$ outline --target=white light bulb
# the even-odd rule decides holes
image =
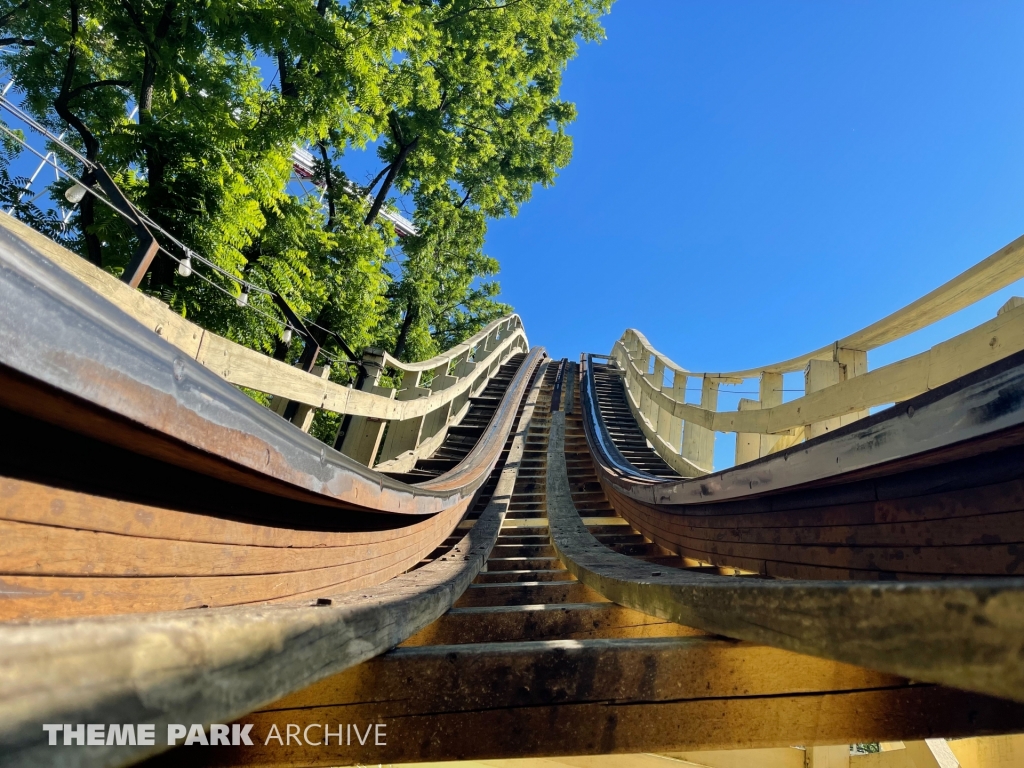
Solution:
[[[192,269],[191,254],[187,252],[185,258],[179,262],[178,269],[178,274],[185,278],[189,277],[192,273]]]
[[[248,284],[243,284],[241,293],[236,299],[237,306],[242,307],[246,306],[248,304],[249,296],[249,288]]]
[[[281,339],[284,344],[290,344],[292,337],[292,328],[286,328],[283,333]]]
[[[85,197],[87,190],[83,185],[77,183],[69,188],[65,191],[65,197],[71,204],[77,204]]]

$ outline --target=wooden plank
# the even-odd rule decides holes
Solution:
[[[735,460],[733,464],[738,465],[757,459],[761,456],[760,449],[761,436],[755,433],[741,433],[736,434]],[[759,410],[761,405],[759,401],[745,398],[740,398],[738,405],[738,411]]]
[[[975,738],[954,739],[947,742],[949,748],[959,763],[961,768],[1018,768],[1024,764],[1024,734],[1009,735]]]
[[[805,391],[809,394],[834,387],[839,384],[842,379],[842,369],[840,363],[835,361],[810,360],[805,371]],[[821,421],[809,422],[805,425],[807,437],[811,439],[835,430],[840,426],[840,418],[834,418]]]
[[[492,707],[493,695],[482,710],[450,710],[461,697],[447,698],[445,707],[425,715],[398,715],[396,702],[368,703],[361,706],[330,702],[299,708],[277,708],[243,718],[261,739],[275,723],[283,736],[288,722],[303,729],[309,724],[380,723],[386,724],[387,745],[340,745],[277,744],[276,740],[257,748],[210,747],[186,753],[196,766],[326,766],[485,759],[497,757],[606,754],[779,747],[792,743],[862,742],[900,733],[926,734],[1005,729],[1018,721],[1020,705],[940,688],[918,687],[861,691],[838,691],[759,697],[731,694],[712,700],[701,695],[674,701],[627,700],[574,702],[578,688],[563,693],[541,685],[535,694],[520,686],[522,706]],[[153,765],[177,765],[183,752],[170,752]],[[545,665],[545,675],[515,677],[515,681],[543,680],[550,667]],[[427,686],[415,687],[411,701],[417,702]],[[971,723],[965,710],[978,718]]]
[[[705,473],[711,472],[713,468],[714,444],[714,431],[677,413],[685,421],[683,437],[682,457]],[[704,412],[714,412],[717,408],[720,380],[704,376],[702,380],[700,407]]]
[[[759,379],[759,400],[760,406],[758,410],[767,410],[781,405],[783,401],[783,378],[781,373],[762,372]],[[765,456],[771,453],[779,438],[775,435],[760,435],[758,456]]]
[[[578,640],[618,637],[680,637],[700,635],[700,631],[660,619],[607,602],[592,603],[454,608],[409,640],[403,645],[446,645],[467,643],[532,641],[562,639]]]
[[[140,613],[191,608],[211,608],[249,603],[282,601],[336,594],[382,583],[405,572],[432,551],[453,530],[469,500],[434,517],[431,526],[417,535],[396,542],[396,546],[375,556],[367,557],[356,551],[348,551],[341,565],[313,568],[316,558],[309,557],[309,569],[263,574],[157,577],[140,575],[119,577],[26,575],[2,575],[3,598],[0,602],[0,620],[88,616],[111,614]]]
[[[705,768],[808,768],[805,764],[805,750],[792,747],[777,748],[707,751],[697,751],[666,753],[665,757],[682,761]]]

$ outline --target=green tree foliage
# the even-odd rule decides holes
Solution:
[[[320,342],[331,350],[337,332],[355,348],[379,343],[405,359],[422,359],[458,342],[510,308],[498,301],[497,262],[482,252],[488,219],[515,214],[537,184],[550,185],[573,151],[566,128],[574,117],[574,106],[559,99],[561,74],[581,43],[601,39],[600,17],[612,0],[202,0],[0,0],[0,32],[7,47],[0,56],[29,112],[111,173],[130,198],[164,230],[241,281],[278,292],[303,316],[315,318]],[[178,276],[174,260],[160,256],[142,286],[207,327],[261,350],[282,355],[276,312],[267,296],[250,293],[251,310],[238,310],[239,283],[197,266],[212,282]],[[125,267],[136,243],[117,216],[87,195],[75,211],[70,241],[80,254],[116,274]],[[295,146],[309,146],[318,160],[315,179],[324,197],[301,194],[290,181]],[[347,154],[376,143],[383,168],[367,188],[345,174]],[[399,239],[381,213],[398,195],[413,206],[418,235]],[[56,234],[55,220],[26,209],[17,213]],[[94,181],[69,153],[53,147],[66,165]],[[0,167],[0,189],[15,184]],[[67,183],[51,188],[57,198]]]

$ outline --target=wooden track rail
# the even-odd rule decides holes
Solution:
[[[0,752],[5,766],[129,764],[162,747],[118,747],[56,750],[47,746],[38,726],[43,722],[150,722],[162,733],[169,722],[226,722],[274,699],[391,648],[431,623],[461,596],[485,564],[507,512],[533,404],[523,397],[486,496],[479,498],[467,524],[420,567],[378,586],[281,604],[113,617],[102,620],[56,621],[0,625]]]
[[[573,506],[560,445],[566,427],[560,415],[553,421],[548,496],[553,542],[578,579],[623,605],[712,632],[1003,697],[1024,700],[1024,632],[1024,579],[993,575],[1022,572],[1020,563],[994,559],[1019,547],[1020,524],[1011,524],[1006,535],[1011,541],[971,555],[971,542],[987,536],[997,498],[1013,507],[1020,493],[998,483],[988,492],[958,493],[953,465],[981,456],[980,465],[969,464],[960,483],[986,481],[983,465],[998,465],[991,451],[1006,451],[1021,432],[1013,427],[1021,412],[1009,403],[1024,386],[1024,360],[1011,359],[914,400],[900,413],[885,413],[769,459],[696,480],[667,480],[633,469],[616,449],[598,407],[590,371],[583,378],[583,421],[602,489],[611,505],[638,531],[690,568],[657,568],[602,547],[586,530]],[[921,550],[936,549],[930,569],[947,581],[892,581],[895,566],[851,569],[851,558],[865,557],[872,544],[905,553],[890,560],[921,569]],[[919,429],[945,443],[921,454],[908,449],[907,431]],[[732,566],[735,572],[799,577],[795,580],[737,579],[707,573],[709,566]],[[934,545],[942,536],[953,536],[960,561],[936,561],[943,549]],[[818,462],[839,467],[835,472],[815,471],[814,478],[832,477],[826,485],[807,484],[806,466]],[[738,547],[715,546],[716,540],[754,542],[743,552],[759,552],[759,558],[737,555]],[[981,567],[990,578],[968,580]],[[1020,463],[1010,457],[1010,471],[1020,473]],[[848,457],[859,449],[858,463],[851,468]],[[694,537],[700,537],[701,552],[692,550]]]
[[[382,477],[308,437],[148,331],[24,244],[0,233],[0,377],[3,381],[0,405],[36,419],[89,435],[165,462],[197,470],[235,484],[310,503],[392,514],[432,514],[468,500],[487,476],[503,441],[486,435],[457,470],[415,488]],[[505,405],[488,428],[496,434],[508,432],[515,406]],[[535,350],[513,390],[522,389],[541,353]]]
[[[0,513],[0,619],[14,619],[144,612],[314,598],[380,584],[416,565],[452,532],[491,473],[543,352],[538,349],[503,373],[508,389],[473,449],[452,470],[413,487],[370,470],[308,436],[145,329],[20,242],[0,239],[0,403],[7,427],[2,482],[6,495]],[[34,468],[17,463],[35,445]],[[96,464],[102,469],[95,478],[81,469]],[[42,435],[51,437],[52,445],[32,443]]]
[[[1005,731],[1024,725],[1024,706],[907,680],[892,675],[758,645],[729,641],[607,601],[567,571],[551,546],[556,510],[549,469],[562,455],[556,445],[562,413],[550,409],[558,366],[551,362],[543,373],[505,521],[484,569],[451,610],[395,650],[282,699],[240,720],[261,736],[290,727],[310,737],[268,742],[260,748],[178,749],[153,762],[172,766],[188,756],[190,764],[268,766],[371,764],[569,754],[579,755],[826,743]],[[624,553],[648,549],[604,501],[594,478],[571,486],[583,521],[602,541]],[[326,725],[336,734],[338,724],[384,725],[387,744],[323,742]],[[573,463],[587,457],[581,432]]]
[[[852,743],[907,739],[903,759],[947,754],[929,738],[1011,733],[1024,728],[1024,302],[1011,301],[995,319],[921,355],[868,373],[867,351],[939,319],[1024,275],[1024,237],[903,310],[829,347],[755,371],[693,374],[660,356],[638,332],[628,331],[609,357],[585,356],[583,368],[528,347],[519,316],[504,317],[444,355],[412,365],[368,349],[356,389],[334,384],[327,369],[299,370],[210,334],[0,214],[0,615],[0,761],[4,765],[115,766],[147,759],[158,765],[325,766],[566,755],[710,755],[715,750],[759,749],[791,762],[793,744],[803,745],[804,768],[820,768]],[[49,747],[41,723],[154,723],[158,745]],[[227,723],[248,724],[260,747],[166,748],[166,725]],[[717,412],[718,386],[759,375],[759,398],[730,413]],[[306,434],[316,408],[346,414],[338,451]],[[715,431],[737,432],[737,466],[712,473]],[[322,740],[344,724],[387,728],[387,743]],[[806,365],[805,396],[782,403],[781,376]],[[701,378],[701,405],[685,402],[686,380]],[[860,768],[898,768],[901,757],[861,761]],[[274,395],[268,409],[242,393],[238,386]],[[898,405],[871,417],[866,410],[887,401]],[[387,373],[402,389],[379,386]]]
[[[182,353],[189,360],[194,360],[230,383],[281,398],[280,412],[288,401],[301,404],[304,410],[297,423],[304,421],[310,409],[318,409],[386,422],[402,423],[404,439],[384,446],[382,461],[393,460],[404,451],[416,452],[422,440],[429,453],[444,436],[444,425],[461,417],[469,397],[479,392],[500,364],[517,351],[525,352],[529,347],[520,317],[514,315],[496,320],[466,341],[429,360],[413,364],[402,363],[383,353],[375,376],[364,381],[364,390],[334,384],[321,373],[308,373],[209,332],[181,317],[160,301],[142,294],[10,216],[0,216],[0,237],[4,242],[27,246],[80,282],[77,293],[87,286]],[[382,422],[374,438],[350,440],[342,451],[366,464],[376,458]],[[378,378],[385,368],[401,379],[403,389],[398,390],[377,386]],[[419,386],[424,374],[432,376],[429,387]]]

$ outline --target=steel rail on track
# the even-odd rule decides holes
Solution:
[[[387,514],[422,515],[436,513],[471,497],[490,473],[515,413],[514,397],[501,406],[476,447],[453,473],[413,487],[376,473],[301,432],[157,336],[6,231],[0,234],[0,405],[145,455],[267,493],[320,505]],[[521,396],[526,383],[543,353],[535,348],[509,389]]]
[[[577,578],[619,604],[711,632],[1023,702],[1024,696],[1024,578],[951,578],[937,581],[808,580],[770,580],[711,575],[647,563],[612,551],[590,535],[572,504],[564,452],[565,414],[553,417],[547,493],[552,540],[557,551]],[[692,480],[661,480],[639,472],[614,451],[595,400],[590,359],[582,377],[582,406],[586,438],[606,489],[623,491],[608,498],[617,509],[627,497],[644,500],[646,508],[666,517],[679,516],[679,503],[722,497],[736,499],[743,484],[752,499],[767,491],[807,485],[806,468],[838,464],[845,472],[826,476],[826,491],[841,496],[844,483],[955,459],[1020,443],[1024,420],[1024,355],[1017,355],[873,417],[752,464]],[[647,536],[634,508],[626,506],[618,511]]]

